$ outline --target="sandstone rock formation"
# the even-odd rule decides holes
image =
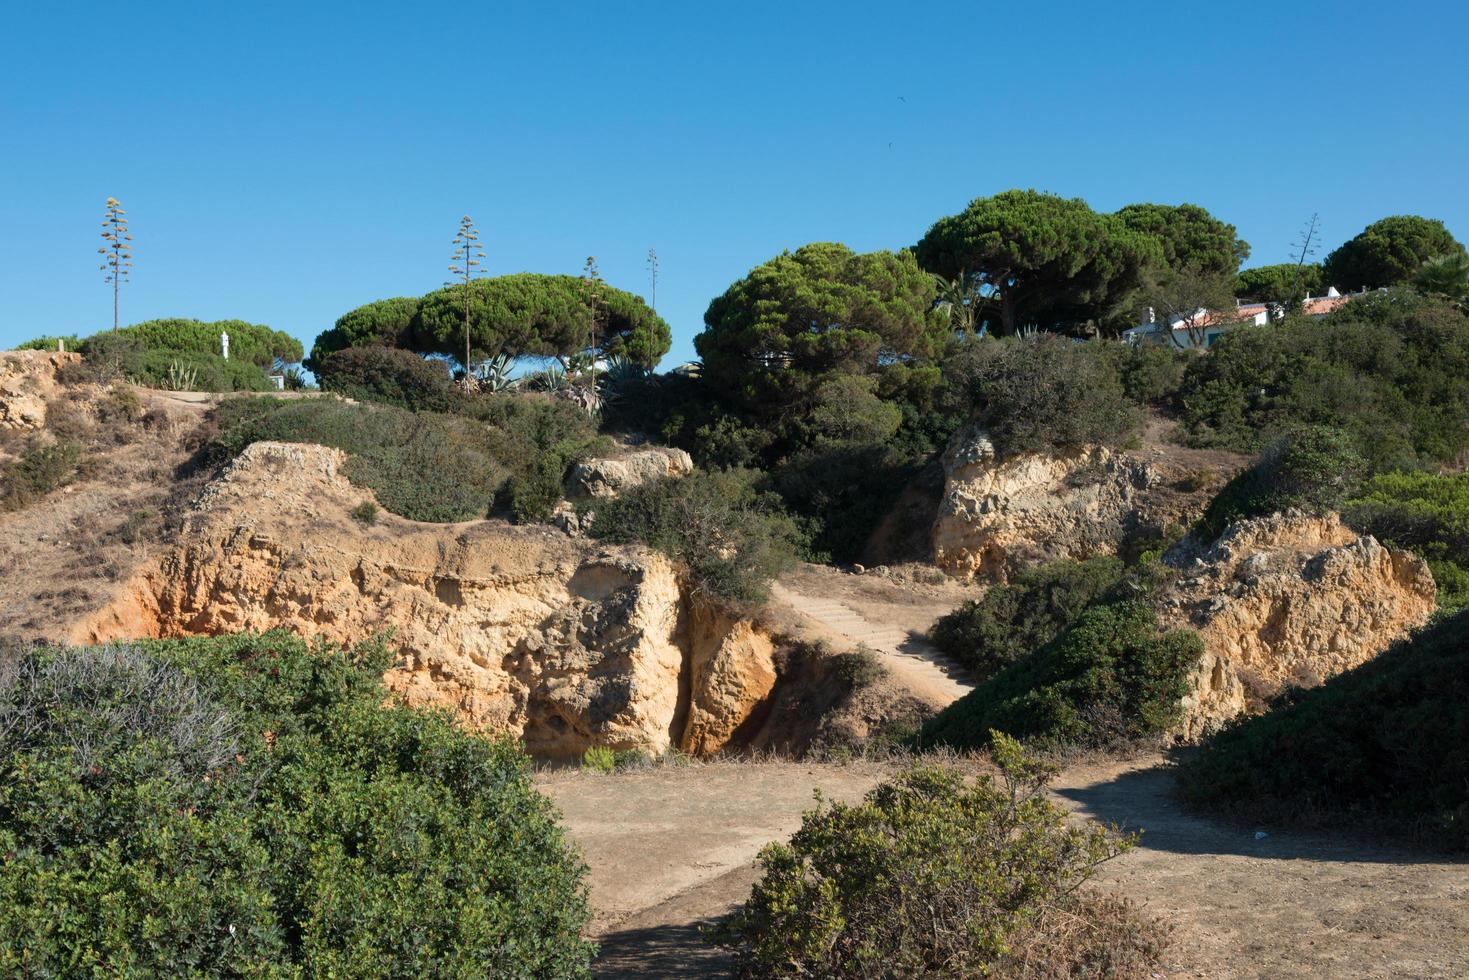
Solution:
[[[1164,474],[1155,466],[1130,454],[1093,446],[1057,455],[1029,453],[1000,458],[983,429],[971,426],[958,433],[944,455],[945,491],[933,529],[934,563],[953,576],[1004,581],[1010,570],[1032,563],[1113,552],[1127,535],[1151,526],[1161,528],[1179,516],[1178,495],[1167,491]]]
[[[613,498],[627,489],[655,479],[685,475],[692,471],[693,463],[689,454],[683,450],[669,447],[650,447],[632,451],[618,457],[589,459],[574,467],[567,480],[567,497],[572,500],[589,500]]]
[[[0,429],[19,430],[40,430],[46,426],[47,402],[58,392],[57,372],[64,366],[81,363],[80,354],[29,350],[0,353]]]
[[[1191,740],[1246,710],[1250,698],[1290,684],[1309,686],[1370,659],[1428,619],[1436,606],[1434,581],[1425,561],[1406,552],[1388,550],[1370,536],[1359,536],[1333,515],[1317,518],[1296,511],[1233,524],[1215,543],[1192,555],[1188,541],[1168,560],[1188,565],[1176,587],[1163,597],[1160,612],[1166,626],[1194,628],[1204,641],[1205,652],[1184,705],[1186,717],[1180,733]]]
[[[453,525],[418,524],[384,513],[371,528],[350,519],[351,509],[372,496],[341,476],[342,453],[324,447],[264,442],[251,446],[197,500],[176,548],[142,572],[106,607],[75,630],[75,641],[214,634],[281,627],[308,637],[351,643],[388,631],[401,657],[385,679],[412,704],[447,705],[472,725],[522,736],[530,752],[548,758],[574,758],[593,744],[658,752],[674,746],[702,756],[720,750],[759,713],[775,682],[774,641],[750,624],[683,594],[675,570],[664,557],[638,549],[594,547],[544,527],[516,527],[484,521]]]

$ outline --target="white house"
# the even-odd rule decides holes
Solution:
[[[1271,303],[1253,302],[1238,304],[1234,310],[1214,311],[1201,308],[1189,315],[1172,314],[1166,326],[1159,322],[1152,307],[1148,309],[1143,323],[1123,331],[1122,339],[1131,344],[1170,344],[1182,349],[1206,349],[1214,344],[1221,335],[1238,326],[1246,324],[1267,325],[1280,312]],[[1299,312],[1303,315],[1315,318],[1323,317],[1348,302],[1352,297],[1343,295],[1332,286],[1324,297],[1306,297]]]

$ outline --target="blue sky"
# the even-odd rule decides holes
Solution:
[[[1419,213],[1443,219],[1460,239],[1469,238],[1469,75],[1463,61],[1469,14],[1460,3],[929,3],[786,3],[279,3],[9,4],[0,45],[0,348],[46,332],[88,332],[110,325],[111,297],[94,256],[105,197],[119,196],[132,218],[138,270],[122,296],[124,322],[174,315],[261,321],[309,341],[345,310],[375,298],[425,292],[441,285],[459,215],[472,214],[485,236],[491,271],[577,272],[590,253],[613,285],[647,294],[646,249],[660,253],[659,309],[675,331],[666,367],[689,358],[708,301],[761,260],[810,241],[839,240],[861,250],[904,247],[972,198],[1019,186],[1055,191],[1109,210],[1137,201],[1196,202],[1236,225],[1255,250],[1251,264],[1284,260],[1301,224],[1316,210],[1328,249],[1384,214]]]

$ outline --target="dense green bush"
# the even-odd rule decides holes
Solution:
[[[460,403],[459,411],[488,425],[490,453],[511,471],[498,499],[498,504],[520,522],[544,521],[549,518],[554,505],[563,497],[564,478],[572,466],[598,449],[605,449],[607,440],[598,438],[596,421],[569,401],[537,395],[517,394],[481,394]]]
[[[17,345],[13,350],[29,350],[56,351],[58,342],[62,342],[66,351],[71,352],[80,350],[81,339],[75,335],[49,335],[32,339]]]
[[[446,363],[441,360],[428,360],[406,349],[380,346],[365,346],[341,350],[323,358],[314,368],[321,390],[335,392],[353,399],[381,402],[412,410],[447,412],[453,409],[460,396],[450,379]]]
[[[1112,362],[1127,398],[1141,405],[1168,405],[1181,388],[1188,366],[1198,356],[1197,352],[1178,349],[1172,345],[1154,344],[1118,344],[1105,345],[1104,353]]]
[[[220,462],[235,456],[253,442],[268,440],[322,444],[348,453],[345,474],[353,483],[372,489],[383,507],[412,521],[453,522],[486,517],[509,474],[509,467],[492,453],[484,427],[461,417],[409,412],[385,406],[352,405],[332,399],[285,401],[270,399],[245,399],[223,403],[218,410],[219,431],[207,450],[211,458]]]
[[[1072,826],[1065,808],[1048,800],[1043,787],[1055,771],[1026,758],[1014,742],[998,734],[995,747],[1002,783],[983,776],[971,783],[956,770],[917,766],[872,790],[860,804],[823,803],[806,813],[791,842],[767,844],[758,857],[763,871],[748,900],[717,927],[715,939],[735,952],[740,977],[821,977],[1144,976],[1159,952],[1156,931],[1132,915],[1118,915],[1099,898],[1078,889],[1102,863],[1133,845],[1105,828]]]
[[[1007,339],[974,345],[973,392],[980,420],[1002,453],[1040,452],[1098,443],[1116,446],[1134,434],[1141,420],[1141,413],[1127,397],[1105,344],[1080,343],[1051,334],[1042,334],[1026,339]]]
[[[1286,691],[1267,714],[1241,720],[1207,740],[1195,756],[1185,759],[1179,771],[1180,792],[1186,801],[1201,808],[1223,810],[1255,822],[1323,819],[1361,827],[1365,819],[1380,818],[1456,849],[1469,849],[1469,611],[1462,611],[1314,689]]]
[[[1355,299],[1321,321],[1296,317],[1278,325],[1240,327],[1221,337],[1205,356],[1192,361],[1177,400],[1191,444],[1255,453],[1294,426],[1327,425],[1347,429],[1374,472],[1417,468],[1452,460],[1469,445],[1469,351],[1469,317],[1448,301],[1396,290]]]
[[[1342,509],[1350,524],[1393,548],[1406,548],[1427,559],[1438,587],[1438,607],[1450,611],[1469,606],[1469,474],[1442,475],[1418,472],[1385,474],[1370,478]]]
[[[241,391],[274,391],[274,385],[263,368],[251,362],[232,358],[227,360],[217,354],[148,349],[144,352],[138,373],[128,376],[137,383],[149,387],[222,393]]]
[[[1091,605],[1050,643],[1015,661],[927,723],[920,734],[921,743],[971,747],[987,744],[992,729],[1044,745],[1079,744],[1097,746],[1118,740],[1159,735],[1180,720],[1180,700],[1187,692],[1187,677],[1203,652],[1198,635],[1182,630],[1163,634],[1150,604],[1135,600],[1119,600]]]
[[[1240,520],[1296,508],[1312,513],[1334,510],[1357,488],[1365,473],[1366,464],[1356,450],[1355,441],[1341,430],[1318,426],[1299,429],[1268,447],[1255,464],[1230,480],[1210,502],[1198,523],[1198,531],[1206,540],[1213,540],[1229,525]]]
[[[387,405],[350,404],[334,399],[293,400],[245,399],[226,401],[216,412],[219,430],[207,449],[207,457],[218,463],[234,457],[252,442],[267,440],[323,444],[348,453],[345,475],[356,484],[373,489],[379,502],[389,511],[417,521],[452,522],[486,517],[497,502],[522,521],[543,520],[558,497],[566,470],[598,444],[593,421],[573,406],[550,399],[510,395],[484,395],[460,401],[461,414],[415,413]]]
[[[858,562],[872,533],[916,474],[921,461],[884,442],[853,442],[802,449],[771,469],[767,484],[780,495],[786,509],[796,518],[806,540],[805,557],[813,561]]]
[[[103,338],[124,337],[146,350],[219,356],[221,352],[220,335],[227,332],[230,339],[230,360],[250,363],[261,368],[270,368],[276,361],[297,362],[302,359],[302,344],[289,335],[263,325],[253,324],[240,320],[225,320],[210,322],[181,318],[169,318],[148,321],[123,328],[115,334],[111,332],[98,333],[83,342],[83,353],[91,357],[93,345],[107,342]]]
[[[765,598],[770,581],[794,563],[799,537],[794,524],[770,495],[756,492],[747,474],[736,471],[714,472],[697,470],[687,476],[650,482],[627,491],[615,500],[598,505],[591,532],[594,537],[617,543],[641,543],[684,565],[695,588],[718,598],[749,602]]]
[[[299,639],[269,635],[29,653],[6,661],[0,680],[0,972],[14,976],[113,975],[154,976],[586,976],[590,947],[579,937],[588,917],[581,868],[566,844],[549,803],[535,793],[518,748],[457,729],[447,716],[388,704],[380,676],[392,659],[381,647],[309,650]]]
[[[936,622],[930,634],[934,645],[967,667],[976,680],[983,681],[1049,643],[1094,602],[1108,594],[1122,581],[1124,570],[1120,560],[1101,555],[1081,562],[1063,560],[1023,570],[1009,583],[989,589],[981,599],[969,601]]]

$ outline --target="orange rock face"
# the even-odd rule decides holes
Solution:
[[[545,527],[514,527],[486,520],[445,526],[415,523],[384,513],[366,528],[348,514],[371,495],[340,476],[341,453],[309,445],[258,443],[248,448],[200,497],[177,546],[129,583],[115,600],[74,631],[77,642],[283,629],[346,644],[385,634],[401,656],[385,681],[412,704],[449,706],[473,726],[520,736],[534,755],[572,759],[593,745],[661,752],[671,747],[702,755],[718,752],[760,708],[774,686],[773,643],[743,620],[720,615],[684,594],[671,563],[659,555],[636,549],[593,547]]]

